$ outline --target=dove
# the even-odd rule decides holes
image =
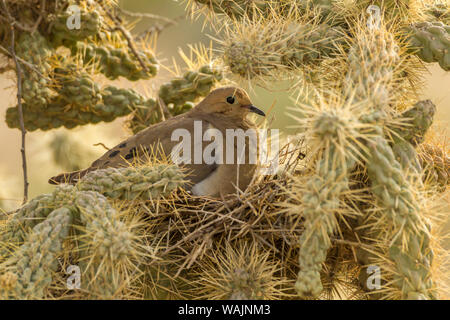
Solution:
[[[245,190],[253,178],[257,166],[256,162],[252,161],[250,153],[258,149],[251,142],[254,137],[251,133],[256,132],[256,127],[247,117],[251,112],[264,117],[264,112],[254,106],[245,90],[235,87],[223,87],[214,90],[192,109],[187,112],[150,126],[120,143],[91,164],[89,168],[69,173],[64,173],[49,179],[49,183],[54,184],[68,183],[74,184],[88,173],[100,169],[125,167],[135,160],[145,159],[145,151],[160,149],[162,153],[151,155],[159,158],[170,154],[174,162],[185,168],[187,173],[185,189],[198,196],[222,197],[240,190]]]

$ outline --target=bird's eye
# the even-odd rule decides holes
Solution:
[[[227,103],[232,104],[236,103],[235,102],[235,98],[232,96],[230,96],[226,98],[227,102]]]

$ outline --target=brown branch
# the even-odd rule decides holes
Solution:
[[[16,25],[16,28],[26,32],[34,32],[33,29],[33,27],[26,26],[21,24],[17,22],[16,21],[15,27]],[[8,23],[10,23],[10,19],[9,21],[6,17],[0,15],[0,19]],[[4,1],[2,1],[2,3],[6,9],[6,5]]]
[[[38,20],[36,22],[33,28],[36,30],[44,17],[45,12],[46,0],[41,0],[40,3],[40,8]],[[33,30],[32,33],[34,32]]]
[[[133,39],[131,35],[122,25],[117,22],[116,21],[116,25],[115,30],[117,30],[121,32],[125,38],[129,47],[133,54],[140,64],[144,71],[149,72],[148,68],[147,67],[144,63],[139,55],[135,46],[134,43]]]

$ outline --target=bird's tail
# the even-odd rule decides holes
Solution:
[[[89,172],[93,170],[92,168],[88,168],[88,169],[81,170],[68,173],[64,173],[53,177],[48,180],[48,183],[51,184],[55,185],[67,183],[65,184],[75,184],[84,176]]]

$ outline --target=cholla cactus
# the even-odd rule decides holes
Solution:
[[[396,160],[400,162],[405,171],[412,170],[420,174],[422,168],[415,147],[422,143],[424,140],[425,135],[432,123],[434,115],[436,111],[436,106],[430,100],[420,101],[401,115],[401,119],[408,119],[400,128],[394,129],[392,150],[393,150]]]
[[[442,69],[449,71],[450,69],[450,26],[446,25],[442,22],[436,21],[438,22],[426,22],[414,24],[410,28],[411,35],[410,36],[410,42],[411,50],[416,51],[419,58],[426,62],[438,62]]]
[[[97,34],[101,29],[102,18],[97,10],[88,11],[86,10],[80,13],[80,28],[69,30],[66,22],[72,17],[72,13],[68,12],[64,12],[50,16],[51,36],[51,41],[54,46],[58,46],[63,45],[69,47],[69,48],[75,46],[78,41],[81,41]]]
[[[91,159],[94,155],[93,151],[88,148],[79,141],[73,138],[70,134],[61,132],[62,133],[56,133],[51,139],[48,144],[51,150],[51,155],[56,165],[58,165],[62,169],[69,172],[78,170],[82,169],[86,164],[87,166],[86,160],[87,156]]]
[[[425,172],[424,176],[426,180],[432,183],[432,184],[436,183],[440,185],[441,191],[445,191],[446,187],[450,181],[450,156],[448,156],[445,148],[441,148],[430,144],[422,144],[419,149],[419,159],[423,168]]]
[[[150,167],[132,167],[119,169],[111,168],[95,171],[88,174],[82,179],[79,186],[80,190],[88,190],[95,191],[110,198],[123,200],[150,199],[169,195],[174,190],[183,183],[183,174],[179,168],[161,164]]]
[[[302,194],[302,200],[303,215],[305,219],[305,230],[300,239],[300,248],[299,261],[300,269],[296,286],[297,291],[301,298],[317,297],[321,294],[323,289],[320,274],[322,266],[326,259],[328,251],[332,245],[330,240],[337,231],[338,227],[338,217],[341,211],[340,200],[344,193],[349,191],[349,184],[348,177],[357,160],[352,154],[355,147],[353,143],[358,137],[358,128],[364,127],[354,116],[355,109],[349,106],[343,106],[337,101],[333,107],[321,107],[318,112],[314,109],[303,110],[305,117],[303,126],[308,128],[308,134],[311,138],[309,144],[317,150],[320,158],[316,165],[315,172],[304,189],[301,184],[297,185],[292,192],[296,194]]]
[[[417,196],[411,188],[399,163],[395,160],[392,150],[384,140],[377,138],[370,147],[374,149],[369,160],[368,168],[372,183],[372,191],[380,201],[380,207],[384,208],[377,226],[384,235],[385,241],[390,242],[389,257],[395,264],[393,279],[394,284],[400,289],[402,299],[426,299],[432,297],[433,284],[429,267],[432,262],[432,252],[429,247],[430,241],[429,235],[430,231],[425,219],[420,213],[421,208],[418,204]]]
[[[271,1],[255,0],[250,1],[246,0],[192,0],[197,3],[204,5],[209,9],[217,13],[221,14],[225,14],[233,18],[240,18],[245,15],[252,15],[253,10],[268,10]]]
[[[17,251],[12,258],[6,261],[6,270],[14,275],[16,279],[13,283],[5,287],[0,288],[0,292],[5,291],[1,296],[6,296],[3,298],[26,299],[41,299],[44,295],[44,290],[52,283],[52,272],[56,272],[58,265],[57,255],[62,251],[62,242],[68,236],[72,221],[72,214],[69,208],[61,208],[53,211],[43,222],[36,225],[26,239],[24,244]]]
[[[51,71],[51,67],[48,62],[51,55],[50,45],[47,39],[37,32],[33,34],[29,34],[25,33],[20,36],[16,48],[17,54],[25,60],[37,66],[41,75],[29,69],[25,69],[23,84],[23,98],[26,103],[37,109],[41,106],[45,106],[54,94],[49,87],[50,81],[48,78]]]
[[[277,77],[276,74],[298,68],[307,68],[312,64],[318,64],[324,59],[337,53],[339,45],[343,43],[344,32],[340,26],[333,26],[327,23],[316,20],[310,20],[294,11],[287,14],[283,12],[272,11],[269,19],[262,13],[258,13],[258,18],[241,21],[235,21],[225,25],[226,36],[221,42],[224,63],[228,66],[232,73],[244,78],[250,79],[263,76]]]
[[[366,163],[371,184],[371,189],[380,205],[381,215],[376,218],[375,229],[377,239],[381,245],[389,246],[384,243],[390,241],[389,249],[384,248],[385,252],[394,263],[395,267],[392,273],[393,283],[397,288],[401,298],[428,298],[433,297],[432,289],[433,285],[430,275],[430,268],[432,254],[429,247],[429,235],[430,231],[425,218],[420,213],[416,192],[411,185],[412,180],[408,178],[408,166],[402,167],[395,157],[391,147],[383,134],[383,129],[380,125],[384,119],[396,111],[386,108],[393,96],[389,89],[393,87],[394,71],[397,55],[393,46],[386,41],[380,42],[385,32],[381,29],[374,32],[375,37],[359,35],[356,41],[358,48],[370,48],[379,50],[368,55],[363,53],[360,57],[365,58],[358,63],[350,64],[349,73],[351,79],[355,79],[354,74],[359,74],[361,70],[373,71],[368,75],[357,78],[356,84],[362,85],[363,90],[357,90],[356,98],[367,105],[377,117],[365,117],[364,121],[373,122],[372,136],[367,136]],[[424,125],[414,126],[415,130],[421,132],[413,135],[423,135],[429,127],[429,122]],[[418,158],[412,149],[411,159]],[[398,143],[394,141],[394,150],[398,150]],[[432,107],[426,113],[434,113]],[[377,55],[383,60],[374,60]],[[408,139],[413,143],[414,138]]]

